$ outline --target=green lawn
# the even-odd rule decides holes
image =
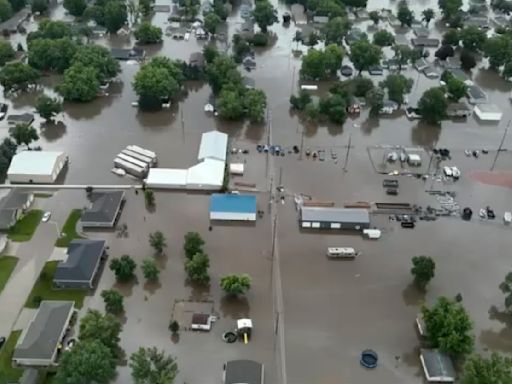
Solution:
[[[41,210],[34,209],[25,214],[14,226],[9,229],[8,234],[8,238],[14,241],[21,242],[29,241],[31,239],[39,224],[43,215],[43,211]]]
[[[34,301],[34,297],[38,296],[43,300],[68,300],[75,301],[75,305],[78,309],[82,307],[84,298],[87,294],[87,290],[71,289],[53,289],[52,280],[59,261],[51,261],[46,263],[27,300],[24,307],[31,308],[38,308],[39,303]]]
[[[0,293],[1,293],[7,282],[16,265],[18,261],[18,258],[11,256],[0,256]]]
[[[17,382],[21,376],[24,370],[17,368],[13,368],[11,362],[13,351],[16,345],[18,339],[21,333],[21,330],[17,330],[12,332],[4,345],[0,350],[0,384],[5,384],[15,382]]]
[[[40,192],[36,192],[35,194],[34,192],[34,197],[37,198],[49,198],[53,196],[53,194],[52,193]]]
[[[75,239],[81,238],[76,231],[76,227],[77,223],[81,216],[82,211],[83,210],[79,209],[72,210],[65,223],[62,229],[60,238],[56,240],[55,246],[60,247],[67,247],[72,240]]]

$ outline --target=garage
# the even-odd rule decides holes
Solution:
[[[299,224],[301,228],[340,230],[359,230],[368,229],[370,226],[370,216],[368,210],[356,208],[341,208],[319,207],[305,207],[301,207]]]
[[[490,121],[499,122],[502,118],[503,113],[501,111],[495,104],[480,104],[475,106],[474,111],[476,116],[482,121]]]
[[[27,150],[16,154],[13,158],[7,173],[8,179],[11,183],[26,183],[53,184],[68,161],[67,155],[63,152],[37,151],[31,151]]]

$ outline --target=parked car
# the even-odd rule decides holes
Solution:
[[[453,172],[451,167],[446,166],[444,167],[443,168],[443,172],[446,177],[451,177],[453,176]]]
[[[48,211],[44,213],[42,217],[42,222],[48,222],[51,217],[51,212]]]
[[[452,177],[455,179],[457,179],[461,176],[461,172],[460,171],[457,167],[453,166],[451,168],[452,173]]]

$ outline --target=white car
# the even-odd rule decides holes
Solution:
[[[461,176],[461,172],[460,171],[457,167],[453,166],[451,168],[452,173],[452,177],[455,179],[457,179]]]
[[[453,172],[451,167],[446,166],[444,167],[443,168],[443,172],[446,177],[451,177],[453,176]]]
[[[48,222],[51,217],[51,212],[46,212],[43,214],[42,221],[43,222]]]

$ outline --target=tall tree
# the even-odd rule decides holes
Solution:
[[[113,258],[110,262],[109,267],[115,274],[117,280],[121,282],[125,282],[130,280],[134,278],[134,273],[136,266],[135,261],[128,255],[124,255],[119,258]]]
[[[116,290],[111,289],[109,290],[104,290],[101,292],[101,296],[104,300],[106,312],[116,315],[121,314],[124,310],[124,303],[123,305],[124,300],[123,296]]]
[[[435,264],[434,260],[430,257],[426,256],[414,256],[412,259],[412,264],[411,273],[414,278],[414,282],[417,287],[423,290],[430,281],[435,275]]]
[[[19,91],[24,91],[30,86],[36,84],[36,83],[40,76],[39,72],[28,65],[20,62],[14,62],[16,63],[6,64],[0,71],[0,83],[4,88],[4,92]]]
[[[34,69],[54,71],[61,73],[70,67],[72,60],[78,49],[77,43],[68,38],[49,39],[47,38],[38,38],[28,42],[28,62]]]
[[[197,253],[191,259],[186,259],[185,264],[185,270],[188,279],[192,282],[200,284],[206,284],[210,281],[210,277],[208,273],[209,263],[209,259],[207,255],[202,253]]]
[[[410,92],[412,88],[413,80],[406,77],[400,74],[389,74],[383,82],[380,83],[380,86],[387,89],[389,99],[401,105],[404,103],[404,95]]]
[[[62,103],[59,99],[50,97],[46,95],[41,95],[36,102],[36,110],[39,115],[47,121],[51,120],[58,114],[62,111]]]
[[[153,282],[158,280],[159,275],[160,271],[158,268],[154,259],[145,259],[142,264],[141,268],[144,276],[146,280]]]
[[[458,13],[462,6],[463,5],[462,0],[438,0],[438,5],[445,20],[448,21],[452,20]]]
[[[215,34],[218,26],[222,23],[222,19],[215,13],[213,12],[209,12],[204,18],[204,27],[207,32],[211,34]]]
[[[379,12],[374,10],[374,11],[369,12],[369,17],[372,22],[373,22],[375,26],[377,26],[380,20],[380,17]]]
[[[5,65],[7,61],[14,59],[15,55],[14,49],[9,41],[1,40],[0,43],[0,66],[1,66]]]
[[[196,232],[187,232],[184,237],[184,250],[186,257],[190,259],[196,254],[203,253],[203,246],[205,243],[201,236]]]
[[[439,297],[437,301],[431,308],[423,307],[422,312],[426,327],[426,331],[428,340],[434,348],[438,348],[456,358],[462,357],[472,351],[474,342],[474,338],[471,333],[473,326],[468,314],[463,306],[459,303],[445,297]]]
[[[42,14],[48,10],[49,2],[48,0],[31,0],[30,4],[32,13],[37,13]]]
[[[409,8],[406,2],[402,1],[398,7],[397,15],[397,19],[400,21],[402,28],[406,25],[411,28],[412,23],[414,20],[414,14]]]
[[[483,357],[479,355],[471,356],[466,362],[464,366],[463,375],[461,382],[463,384],[499,384],[512,383],[512,359],[508,357],[503,356],[493,352],[489,358]]]
[[[160,27],[154,26],[149,22],[145,21],[140,24],[135,31],[134,35],[137,40],[142,44],[153,44],[158,43],[162,41],[162,30]]]
[[[59,363],[59,368],[53,382],[57,384],[82,383],[88,383],[107,384],[115,377],[116,369],[116,361],[109,349],[98,340],[80,341],[74,348],[67,352],[64,352]]]
[[[160,254],[162,253],[164,248],[167,247],[166,239],[164,235],[161,231],[156,231],[154,232],[149,234],[149,242],[150,246],[154,249],[156,253]]]
[[[364,70],[379,64],[382,56],[381,48],[373,44],[372,44],[365,40],[361,40],[354,43],[350,48],[350,58],[355,67],[359,72],[359,74]]]
[[[506,295],[504,300],[505,306],[509,311],[512,310],[512,272],[509,272],[505,277],[504,281],[501,283],[499,287],[502,292]]]
[[[95,68],[77,63],[65,71],[63,80],[57,87],[57,91],[62,95],[65,100],[80,102],[87,102],[93,100],[98,95],[100,84],[98,77],[98,73]]]
[[[488,39],[484,44],[483,49],[485,56],[489,58],[489,63],[491,67],[496,70],[512,59],[512,38],[507,35],[497,35]]]
[[[206,71],[208,82],[215,94],[218,94],[225,85],[230,84],[237,86],[242,86],[242,77],[240,73],[237,69],[237,65],[232,58],[226,55],[219,55],[213,59],[212,63],[208,65]]]
[[[345,17],[335,17],[331,19],[323,26],[322,31],[325,40],[325,44],[342,44],[344,37],[351,28],[351,22]]]
[[[158,66],[145,64],[135,75],[133,86],[135,91],[139,97],[139,105],[144,109],[157,109],[161,107],[161,100],[167,98],[173,97],[179,92],[180,86],[178,82],[165,68]]]
[[[481,50],[486,40],[487,40],[487,36],[486,32],[480,29],[476,26],[468,26],[463,28],[460,34],[461,39],[463,47],[471,51],[477,51]]]
[[[221,278],[220,283],[221,288],[229,295],[242,295],[246,293],[250,288],[251,284],[251,280],[250,276],[246,274],[238,275],[233,274],[231,275],[227,275]]]
[[[25,124],[17,124],[9,129],[9,134],[15,141],[17,145],[25,144],[28,148],[31,142],[39,140],[39,136],[35,128],[29,125]]]
[[[382,89],[380,88],[374,88],[369,91],[368,92],[366,96],[367,103],[370,107],[370,113],[369,111],[370,116],[374,117],[378,116],[383,107],[384,97],[384,93]]]
[[[380,47],[391,46],[395,43],[395,40],[394,35],[389,32],[385,30],[379,30],[374,34],[373,39],[373,43],[378,46]]]
[[[262,90],[258,89],[251,89],[246,91],[243,97],[243,104],[247,115],[252,122],[259,122],[264,120],[267,103],[266,94]]]
[[[89,45],[80,46],[72,59],[72,64],[81,64],[85,66],[94,68],[97,73],[97,79],[101,82],[112,78],[119,74],[121,69],[118,61],[113,58],[110,52],[107,48],[94,44],[87,44]]]
[[[5,21],[12,17],[13,11],[12,7],[8,0],[0,0],[0,21]]]
[[[457,29],[451,28],[446,31],[444,35],[443,34],[442,43],[443,45],[447,45],[458,46],[460,42],[460,33]]]
[[[87,2],[84,0],[64,0],[63,6],[70,14],[76,17],[81,17],[87,7]]]
[[[413,51],[410,47],[402,45],[394,45],[392,48],[394,52],[394,59],[397,60],[398,66],[398,72],[400,73],[402,69],[402,67],[406,65],[409,61],[413,61]]]
[[[244,114],[244,110],[243,99],[241,98],[241,94],[238,89],[232,86],[229,86],[222,89],[218,98],[217,105],[219,116],[227,120],[237,120],[241,119]]]
[[[98,341],[106,346],[114,357],[119,357],[119,352],[120,333],[122,327],[120,321],[115,316],[108,314],[103,315],[98,311],[89,309],[80,322],[79,329],[79,341],[84,342]]]
[[[475,57],[473,53],[465,49],[463,49],[460,54],[461,68],[467,71],[468,71],[475,67],[476,65],[476,61]]]
[[[132,377],[135,384],[173,384],[178,371],[177,362],[170,356],[165,355],[164,351],[160,351],[155,347],[151,348],[141,348],[130,356],[129,365],[132,371]]]
[[[420,99],[418,103],[418,107],[421,112],[422,118],[429,123],[434,124],[438,124],[446,115],[447,105],[447,101],[443,89],[438,87],[434,87],[425,91]]]
[[[433,9],[431,8],[427,8],[422,11],[422,21],[424,21],[427,27],[428,27],[431,20],[435,17],[435,13]]]
[[[260,29],[263,33],[267,33],[267,28],[273,24],[278,21],[277,12],[271,3],[267,0],[257,0],[254,8],[253,15],[255,21],[258,25]]]
[[[116,33],[127,21],[127,9],[125,3],[118,0],[114,0],[106,3],[104,10],[103,18],[105,28],[111,33]]]
[[[458,101],[460,99],[466,94],[467,88],[466,84],[462,81],[452,76],[448,79],[448,80],[446,84],[446,88],[450,96],[450,98],[454,100],[454,101]]]

